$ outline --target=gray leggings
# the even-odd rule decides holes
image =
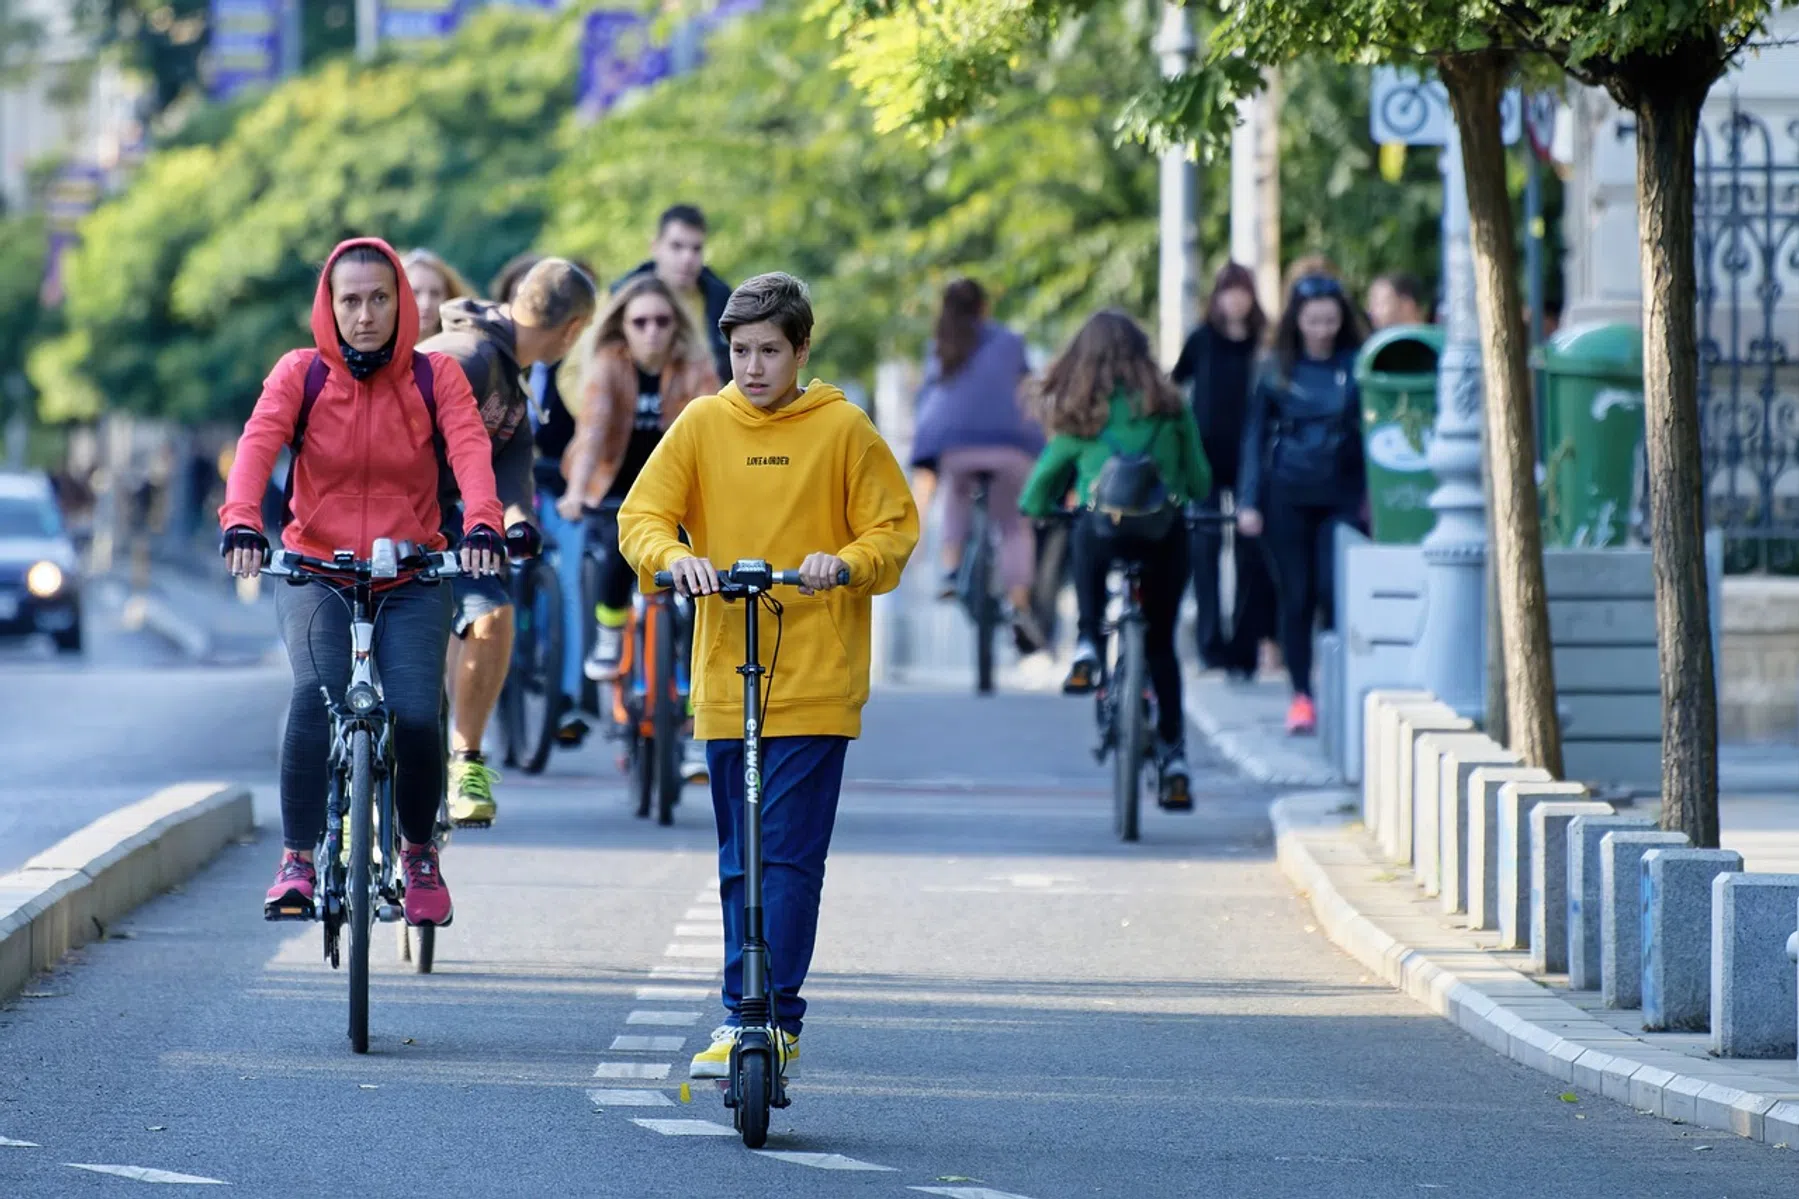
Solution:
[[[430,840],[444,782],[445,750],[440,720],[445,656],[452,610],[450,587],[440,584],[406,583],[376,596],[375,662],[386,703],[394,715],[398,778],[395,801],[400,828],[407,842],[420,845]],[[328,685],[334,699],[340,699],[350,677],[349,602],[320,581],[299,585],[277,584],[275,598],[280,630],[293,671],[294,685],[281,758],[281,797],[285,847],[292,850],[313,850],[323,837],[328,780],[329,719],[319,685]]]

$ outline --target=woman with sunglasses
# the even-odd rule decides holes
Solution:
[[[615,502],[624,498],[666,430],[693,398],[717,392],[719,384],[706,343],[670,287],[653,275],[635,278],[623,285],[565,363],[562,395],[578,397],[575,433],[564,453],[562,464],[567,486],[558,509],[565,519],[606,506],[614,509],[589,525],[589,544],[601,546],[603,559],[597,604],[598,636],[585,668],[588,677],[603,682],[617,677],[635,573],[619,554]]]
[[[1276,585],[1281,646],[1293,690],[1286,726],[1291,735],[1315,733],[1316,713],[1312,695],[1312,640],[1315,619],[1333,628],[1333,527],[1339,522],[1356,523],[1366,489],[1357,387],[1353,375],[1354,358],[1365,337],[1361,318],[1335,278],[1312,273],[1296,280],[1275,333],[1272,350],[1260,367],[1245,424],[1238,488],[1239,530],[1249,537],[1260,536]]]

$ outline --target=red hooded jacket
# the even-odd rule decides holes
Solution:
[[[326,559],[343,549],[367,558],[377,537],[405,540],[436,550],[444,547],[438,503],[438,472],[431,418],[413,377],[412,356],[419,332],[418,308],[396,252],[381,239],[346,240],[334,249],[320,277],[310,319],[317,352],[329,364],[327,379],[309,415],[304,448],[295,461],[291,508],[293,516],[282,534],[287,549]],[[261,529],[261,499],[280,450],[291,441],[314,351],[302,349],[284,354],[264,382],[262,393],[238,443],[219,514],[221,529],[239,526]],[[331,268],[344,252],[359,245],[377,249],[394,264],[399,317],[391,362],[369,378],[356,381],[343,360],[330,289]],[[495,489],[491,443],[467,380],[454,358],[431,352],[438,426],[464,503],[466,527],[482,524],[501,531],[504,517]]]

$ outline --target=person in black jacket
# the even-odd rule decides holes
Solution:
[[[1327,629],[1333,627],[1333,539],[1337,522],[1356,523],[1366,489],[1358,390],[1353,373],[1354,358],[1365,336],[1361,319],[1335,278],[1310,274],[1295,281],[1268,356],[1260,367],[1245,425],[1239,476],[1239,530],[1249,536],[1261,536],[1277,588],[1281,645],[1294,693],[1286,722],[1290,734],[1315,732],[1316,714],[1311,692],[1312,638],[1315,618]]]
[[[689,204],[677,204],[664,211],[659,219],[657,235],[651,246],[652,257],[613,284],[611,290],[615,295],[628,281],[652,273],[670,287],[707,338],[718,378],[729,382],[732,376],[729,344],[718,324],[734,288],[704,264],[707,223],[701,210]]]
[[[1214,470],[1214,491],[1203,507],[1216,512],[1223,491],[1237,492],[1241,444],[1257,350],[1268,321],[1257,299],[1253,273],[1234,261],[1219,269],[1202,324],[1189,336],[1171,375],[1175,384],[1187,388],[1207,459]],[[1275,635],[1275,591],[1261,545],[1246,536],[1233,537],[1232,554],[1236,579],[1230,626],[1227,631],[1220,604],[1222,533],[1214,526],[1201,525],[1192,534],[1191,554],[1199,659],[1204,669],[1224,669],[1234,677],[1252,678],[1257,668],[1259,642]]]

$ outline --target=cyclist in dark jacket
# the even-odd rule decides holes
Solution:
[[[1238,486],[1239,528],[1245,535],[1262,537],[1277,589],[1281,643],[1294,694],[1286,722],[1290,734],[1312,733],[1317,728],[1311,678],[1313,621],[1321,616],[1324,629],[1333,627],[1333,542],[1336,523],[1356,523],[1366,486],[1353,360],[1364,336],[1360,318],[1335,278],[1310,274],[1296,281],[1276,333],[1273,351],[1260,367],[1245,425]]]

